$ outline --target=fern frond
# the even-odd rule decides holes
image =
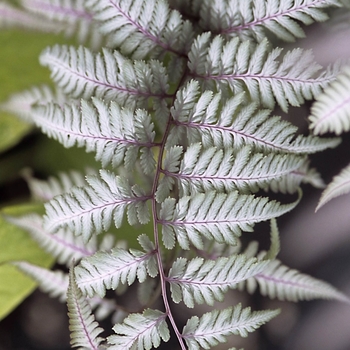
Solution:
[[[248,259],[243,255],[235,255],[229,258],[223,257],[213,260],[208,260],[198,257],[188,261],[184,258],[178,258],[173,264],[169,272],[167,279],[169,283],[173,301],[178,304],[182,299],[187,307],[193,308],[195,303],[213,305],[215,301],[222,301],[226,292],[230,288],[234,288],[239,282],[257,274],[265,269],[269,261],[259,261],[255,258]]]
[[[333,138],[323,139],[312,135],[306,136],[296,135],[297,128],[293,125],[277,116],[271,116],[268,110],[258,110],[258,105],[254,103],[245,104],[245,93],[240,93],[225,101],[224,105],[220,108],[221,94],[214,94],[210,91],[201,92],[198,81],[191,80],[183,89],[178,91],[171,113],[174,120],[174,127],[171,131],[168,140],[168,147],[179,144],[182,136],[186,135],[190,144],[200,142],[206,147],[231,148],[237,149],[246,144],[251,146],[255,151],[305,154],[318,152],[331,147],[336,147],[340,142],[340,138]]]
[[[270,201],[265,197],[256,197],[252,195],[239,194],[236,190],[228,194],[211,191],[180,198],[178,202],[172,198],[168,198],[162,203],[160,214],[159,223],[163,225],[162,228],[163,242],[167,248],[172,248],[175,242],[175,236],[182,249],[189,249],[192,243],[197,249],[203,249],[202,236],[220,243],[226,243],[232,245],[237,243],[236,239],[241,235],[241,231],[252,231],[255,223],[267,220],[284,214],[296,206],[299,201],[289,204],[284,204],[274,201]]]
[[[69,192],[73,186],[81,187],[86,184],[85,179],[85,175],[78,171],[73,170],[66,172],[60,172],[57,177],[50,176],[47,180],[43,180],[39,179],[33,177],[30,170],[25,169],[22,173],[23,176],[26,181],[32,196],[35,200],[46,202],[54,198],[55,196]],[[91,168],[86,171],[91,175],[96,174]]]
[[[253,47],[250,41],[241,42],[239,38],[234,38],[227,42],[220,36],[212,38],[210,33],[204,33],[195,40],[189,55],[189,67],[192,77],[200,80],[203,88],[220,91],[225,94],[235,94],[247,90],[251,100],[261,103],[265,107],[272,109],[276,102],[284,111],[288,111],[288,105],[299,106],[306,100],[314,99],[335,77],[335,71],[323,71],[319,73],[321,67],[315,62],[311,51],[305,51],[301,49],[295,49],[285,53],[282,60],[278,60],[283,50],[279,48],[271,49],[268,41],[265,39]]]
[[[66,302],[67,298],[67,292],[69,284],[69,275],[60,270],[54,270],[54,271],[23,261],[10,262],[22,272],[35,280],[41,290],[53,298],[57,298],[61,302]],[[114,300],[110,299],[102,299],[96,296],[87,300],[92,309],[95,309],[96,318],[100,320],[106,318],[108,315],[119,312],[117,306]]]
[[[65,229],[59,229],[57,233],[53,235],[43,228],[43,218],[36,214],[32,214],[20,217],[7,217],[7,220],[19,227],[20,227],[29,232],[32,238],[48,253],[55,257],[59,263],[69,266],[73,260],[78,261],[83,257],[93,255],[97,250],[97,241],[95,236],[88,243],[84,243],[81,236],[75,236],[72,231]]]
[[[252,332],[279,314],[279,310],[253,311],[253,313],[249,307],[243,309],[240,303],[233,308],[229,308],[222,310],[216,310],[206,313],[200,318],[194,316],[189,319],[184,327],[182,335],[185,340],[189,350],[209,349],[219,343],[226,342],[226,337],[235,334],[244,337],[248,336],[248,333]]]
[[[137,185],[131,186],[125,178],[116,176],[112,173],[105,170],[100,170],[100,177],[92,176],[87,177],[88,186],[82,188],[74,187],[70,193],[58,196],[46,204],[45,228],[51,232],[55,232],[61,227],[67,227],[77,235],[82,235],[83,241],[86,242],[95,234],[108,230],[113,220],[117,229],[121,226],[125,211],[128,215],[128,221],[131,225],[138,223],[143,224],[149,222],[149,211],[147,207],[147,200],[151,198],[145,194]]]
[[[293,41],[297,38],[303,38],[305,34],[300,24],[309,25],[314,22],[322,22],[328,19],[327,13],[323,10],[328,7],[340,4],[338,0],[298,0],[294,1],[276,0],[223,0],[219,1],[203,0],[200,9],[200,25],[204,30],[228,36],[238,36],[243,39],[254,39],[260,41],[266,37],[266,30],[284,41]]]
[[[119,48],[124,55],[131,56],[136,59],[142,59],[147,56],[156,57],[165,52],[171,52],[181,56],[186,55],[193,39],[193,29],[190,21],[183,21],[179,12],[175,10],[171,10],[167,2],[160,0],[148,0],[147,2],[140,0],[89,0],[88,5],[90,6],[96,20],[100,22],[100,29],[103,34],[108,36],[110,42],[110,46]]]
[[[253,293],[259,285],[261,295],[267,296],[273,299],[285,300],[295,302],[303,300],[320,299],[333,299],[349,303],[350,299],[346,296],[327,283],[299,272],[284,265],[277,259],[270,262],[264,271],[261,272],[243,282],[240,287],[241,288],[246,284],[247,290],[251,293]]]
[[[60,105],[50,103],[45,106],[38,106],[35,110],[33,117],[34,122],[49,136],[57,140],[67,148],[76,145],[80,147],[85,147],[88,152],[94,151],[96,160],[102,161],[103,168],[112,163],[113,167],[117,167],[124,161],[125,165],[129,170],[133,168],[137,159],[139,150],[143,151],[144,158],[141,165],[145,172],[149,172],[154,168],[155,164],[152,154],[149,149],[155,145],[154,140],[155,135],[154,128],[150,115],[144,110],[139,109],[134,112],[129,109],[122,109],[118,104],[111,102],[109,106],[102,101],[96,98],[92,98],[92,103],[82,100],[81,103],[81,111],[76,105],[64,105],[63,109]]]
[[[166,321],[167,315],[161,311],[149,309],[147,309],[141,314],[137,313],[131,314],[120,324],[116,324],[113,329],[117,335],[112,335],[107,338],[109,346],[108,349],[115,350],[126,349],[124,350],[133,349],[143,349],[148,350],[159,347],[161,340],[167,342],[170,338],[170,333]]]
[[[8,3],[4,1],[0,1],[0,28],[20,28],[28,30],[35,30],[52,32],[57,31],[57,27],[49,21],[44,20],[40,21],[38,17],[33,14],[27,12],[17,6],[13,6]]]
[[[305,159],[302,157],[289,154],[277,155],[273,153],[265,155],[262,153],[252,153],[252,149],[248,146],[244,146],[237,151],[230,149],[219,149],[212,147],[204,149],[198,142],[189,146],[183,155],[179,168],[177,165],[180,160],[173,156],[172,147],[169,151],[170,160],[165,157],[163,171],[166,176],[171,176],[177,180],[182,194],[187,195],[197,192],[203,192],[213,190],[220,192],[227,192],[235,190],[248,194],[262,188],[266,188],[271,181],[278,183],[293,172],[300,168]],[[294,191],[297,187],[298,186],[294,186]]]
[[[350,192],[350,165],[348,165],[343,169],[342,169],[340,173],[334,177],[332,181],[326,188],[323,192],[316,208],[316,212],[317,211],[328,202],[332,199]]]
[[[27,122],[33,123],[33,106],[37,104],[43,104],[48,103],[52,101],[57,101],[57,103],[61,103],[66,102],[59,92],[54,93],[52,89],[44,85],[40,87],[34,87],[28,90],[11,95],[5,102],[0,105],[0,109],[15,115]]]
[[[91,13],[86,10],[84,0],[21,0],[20,3],[26,11],[40,15],[41,20],[46,19],[56,24],[56,28],[63,32],[67,36],[71,36],[76,35],[80,43],[84,43],[89,40],[92,47],[97,48],[101,46],[103,39],[97,28],[96,23],[93,22]]]
[[[312,129],[315,134],[323,134],[327,132],[335,132],[337,135],[350,130],[350,66],[346,66],[333,82],[328,86],[322,94],[318,95],[311,108],[311,114],[309,117],[310,125],[310,129]]]
[[[292,194],[298,189],[301,183],[313,185],[316,188],[322,189],[326,186],[320,175],[315,168],[309,168],[310,161],[308,158],[304,158],[304,161],[299,168],[292,171],[285,176],[279,179],[270,181],[265,189],[265,191],[269,189],[277,193],[288,193]]]
[[[63,303],[66,299],[67,295],[67,291],[69,283],[69,279],[68,275],[60,270],[52,271],[47,269],[30,263],[25,261],[16,261],[10,263],[17,267],[21,271],[30,277],[38,283],[40,289],[51,297],[58,298]]]
[[[128,106],[129,108],[138,107],[147,108],[149,99],[153,98],[154,102],[154,108],[160,108],[164,111],[165,105],[164,100],[168,96],[168,77],[166,69],[161,62],[154,60],[148,62],[142,61],[132,61],[122,55],[117,51],[113,51],[103,48],[101,53],[96,54],[87,48],[81,46],[77,49],[73,47],[56,45],[45,49],[40,56],[40,63],[51,70],[51,77],[56,84],[62,89],[64,93],[68,94],[75,98],[81,98],[88,99],[93,96],[108,101],[116,101],[119,105]]]
[[[69,285],[67,295],[67,301],[71,342],[72,347],[80,347],[84,349],[99,350],[102,340],[99,336],[103,329],[99,327],[92,313],[91,308],[79,289],[74,279],[73,271],[71,269],[69,276]]]
[[[158,269],[155,256],[155,249],[153,244],[146,235],[141,235],[138,240],[144,246],[144,252],[134,249],[127,250],[120,248],[115,248],[110,252],[98,252],[92,256],[82,259],[79,265],[75,269],[75,275],[77,284],[84,294],[90,297],[97,293],[101,298],[105,295],[106,289],[116,289],[119,284],[126,284],[130,285],[135,281],[136,277],[141,283],[145,281],[147,275],[154,277],[158,274]]]

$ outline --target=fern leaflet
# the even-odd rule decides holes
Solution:
[[[149,350],[153,347],[157,348],[162,340],[166,342],[170,339],[170,333],[166,321],[166,314],[157,310],[146,309],[142,314],[137,313],[131,314],[120,324],[116,324],[112,329],[118,334],[107,337],[108,343],[112,345],[107,348],[109,349],[114,350],[127,349],[142,349]]]
[[[98,252],[94,255],[83,259],[75,269],[75,275],[77,284],[82,291],[87,295],[91,297],[96,293],[102,298],[105,294],[106,289],[116,289],[119,284],[126,284],[131,285],[137,277],[140,282],[144,282],[147,276],[155,277],[158,273],[158,270],[154,254],[154,246],[149,240],[146,235],[141,235],[139,240],[147,250],[144,252],[133,249],[127,250],[120,248],[115,248],[110,252]]]
[[[212,147],[205,149],[198,142],[189,146],[183,156],[180,163],[179,157],[182,154],[172,147],[167,154],[164,163],[163,172],[166,176],[170,176],[177,180],[180,190],[180,194],[188,195],[192,193],[214,190],[221,192],[237,190],[243,193],[248,193],[255,192],[260,188],[268,188],[271,181],[281,182],[283,177],[291,178],[292,172],[298,170],[306,158],[290,154],[278,155],[272,153],[265,155],[262,153],[252,153],[251,147],[245,146],[237,151],[230,149],[219,149]],[[287,192],[287,187],[290,193],[298,187],[298,181],[293,181],[293,185],[287,180],[284,182],[285,188],[280,188],[281,191]],[[169,182],[168,178],[162,181]]]
[[[105,170],[100,170],[100,177],[92,176],[87,177],[88,186],[82,188],[76,187],[72,189],[71,193],[58,196],[46,204],[45,228],[52,232],[57,231],[60,227],[65,226],[71,230],[77,235],[82,235],[84,242],[88,242],[93,235],[108,230],[113,220],[117,228],[121,227],[125,210],[128,214],[128,220],[130,224],[145,223],[149,222],[149,212],[146,201],[151,198],[145,194],[139,186],[131,186],[125,178],[117,176]]]
[[[7,217],[8,221],[28,231],[34,240],[47,252],[54,256],[60,264],[65,264],[69,267],[73,260],[78,261],[83,257],[93,255],[97,250],[97,244],[96,237],[93,237],[88,243],[84,243],[81,236],[76,236],[70,231],[66,229],[60,229],[53,235],[43,228],[43,218],[36,214],[32,214],[21,217]]]
[[[350,165],[349,165],[342,169],[340,173],[334,177],[332,181],[323,192],[316,208],[316,212],[318,210],[329,201],[334,198],[345,194],[350,192]]]
[[[193,308],[195,303],[213,305],[215,301],[222,301],[224,297],[224,293],[230,288],[234,288],[239,282],[257,274],[263,270],[269,261],[262,261],[258,262],[255,258],[246,259],[245,255],[235,255],[229,258],[223,257],[214,260],[205,260],[199,257],[188,261],[184,258],[178,258],[174,263],[169,272],[167,280],[169,282],[173,301],[177,303],[183,300],[187,307]]]
[[[349,92],[350,86],[350,66],[346,66],[333,82],[325,89],[325,91],[316,98],[316,102],[311,106],[311,114],[309,117],[310,125],[310,129],[312,129],[315,134],[322,134],[328,132],[334,132],[337,134],[350,130],[350,115],[349,111],[350,103],[350,96]]]
[[[219,343],[226,342],[226,337],[230,335],[235,334],[245,337],[247,336],[249,332],[252,332],[279,314],[279,310],[255,311],[252,312],[249,307],[242,309],[242,305],[238,304],[234,308],[230,308],[222,310],[216,310],[206,313],[200,318],[194,316],[189,319],[183,330],[183,335],[189,350],[209,349]]]
[[[185,134],[190,143],[201,142],[204,147],[232,148],[239,148],[246,144],[251,145],[256,151],[292,153],[302,154],[313,153],[332,147],[336,147],[340,142],[339,138],[322,139],[311,135],[305,137],[301,135],[296,136],[296,127],[276,116],[271,117],[268,110],[257,110],[258,106],[254,103],[244,104],[245,94],[238,94],[226,100],[220,110],[221,95],[206,91],[201,94],[199,83],[193,80],[177,93],[177,97],[171,110],[175,126],[171,131],[168,140],[168,147],[178,144]]]
[[[189,249],[192,243],[197,249],[203,249],[203,245],[202,236],[220,243],[225,243],[233,245],[237,244],[237,237],[239,237],[242,231],[252,231],[254,224],[263,221],[282,215],[296,206],[299,201],[289,204],[281,204],[264,197],[256,197],[253,195],[242,195],[235,191],[228,193],[229,194],[212,192],[198,193],[191,196],[186,196],[179,199],[177,204],[175,199],[168,198],[162,204],[159,221],[162,225],[163,242],[168,249],[172,248],[175,242],[175,236],[182,249]]]
[[[76,98],[81,98],[88,99],[93,96],[110,101],[114,101],[121,105],[135,106],[140,107],[147,107],[147,103],[150,98],[154,98],[155,102],[154,107],[157,111],[159,107],[165,109],[163,101],[168,96],[168,79],[166,70],[159,61],[153,60],[148,62],[140,61],[132,61],[126,58],[117,51],[112,51],[104,48],[101,53],[96,54],[87,48],[80,46],[77,51],[74,47],[62,46],[57,45],[43,51],[40,57],[41,64],[50,68],[51,72],[51,77],[64,92]]]
[[[245,282],[247,288],[250,293],[254,292],[259,284],[261,294],[267,296],[281,300],[296,301],[321,298],[326,299],[334,299],[349,303],[350,301],[348,297],[338,291],[333,287],[327,283],[299,272],[284,265],[277,259],[270,262],[264,271],[261,272],[246,281],[242,282],[241,289]]]
[[[17,6],[13,6],[6,2],[2,1],[0,3],[0,28],[8,28],[12,27],[33,30],[37,30],[49,32],[53,32],[57,31],[56,26],[46,20],[38,20],[38,16],[27,12]]]
[[[67,301],[69,321],[69,328],[71,332],[71,345],[74,347],[80,347],[92,350],[99,350],[102,340],[99,336],[103,329],[99,327],[92,313],[92,311],[87,301],[77,286],[73,276],[73,272],[71,270],[69,278],[69,285],[67,293]]]
[[[129,109],[122,109],[118,104],[111,102],[109,106],[101,100],[93,98],[91,103],[81,100],[81,112],[76,105],[65,105],[62,109],[59,105],[50,103],[45,106],[38,106],[35,110],[34,122],[49,136],[59,141],[66,147],[71,147],[75,145],[81,147],[85,146],[88,152],[94,151],[96,154],[95,159],[101,161],[104,167],[111,163],[115,167],[119,166],[123,161],[129,170],[135,163],[137,159],[139,150],[142,150],[141,165],[143,170],[148,173],[154,168],[155,162],[150,148],[155,146],[153,126],[150,115],[144,110],[138,109],[135,113]]]
[[[95,24],[92,19],[92,15],[85,8],[84,0],[21,0],[20,2],[24,9],[25,9],[30,13],[34,13],[39,15],[40,20],[46,19],[49,22],[56,22],[56,32],[59,27],[68,37],[76,34],[79,42],[83,43],[90,39],[91,45],[92,47],[97,48],[102,45],[103,38],[97,29]]]
[[[157,57],[160,53],[169,51],[178,55],[182,56],[187,53],[193,37],[193,30],[191,22],[187,21],[183,21],[179,12],[175,10],[171,10],[167,2],[159,0],[149,0],[147,3],[141,0],[89,0],[88,4],[91,8],[95,19],[101,23],[99,28],[103,34],[107,35],[111,46],[115,47],[119,47],[121,52],[125,55],[131,55],[136,59],[142,59],[146,56]]]
[[[5,102],[0,105],[0,109],[7,112],[11,113],[15,115],[29,123],[33,123],[34,115],[33,106],[39,103],[43,104],[51,102],[53,100],[58,102],[56,103],[61,103],[66,102],[67,99],[62,96],[59,92],[55,93],[48,86],[44,85],[40,87],[34,87],[28,90],[14,94]]]
[[[29,276],[37,282],[41,290],[46,293],[51,297],[58,298],[62,302],[66,301],[67,295],[67,290],[69,283],[69,279],[68,274],[64,273],[60,270],[51,271],[47,269],[30,263],[25,261],[16,261],[10,263],[16,267],[25,274]]]
[[[297,38],[302,38],[306,35],[299,23],[308,25],[316,21],[320,22],[328,19],[328,15],[323,9],[333,5],[339,5],[339,0],[298,0],[294,1],[276,0],[223,0],[219,1],[203,0],[199,11],[200,17],[200,24],[203,29],[228,36],[238,36],[243,39],[255,39],[261,42],[266,36],[265,30],[267,30],[281,39],[287,41],[293,41]]]
[[[26,170],[21,173],[26,180],[33,199],[38,200],[42,202],[46,202],[52,199],[56,196],[70,191],[73,186],[81,187],[85,185],[85,176],[81,172],[72,170],[68,172],[60,172],[56,178],[52,176],[45,180],[41,180],[33,177],[30,170],[28,171]],[[91,168],[86,171],[91,175],[96,174]]]
[[[315,63],[311,52],[298,49],[286,52],[281,62],[277,61],[282,51],[279,47],[271,50],[266,38],[254,48],[249,41],[241,41],[236,37],[226,43],[222,37],[217,36],[212,39],[210,33],[204,33],[196,39],[189,54],[189,66],[192,76],[200,80],[203,88],[221,91],[227,95],[231,92],[235,94],[247,90],[252,101],[260,101],[262,105],[271,109],[275,106],[275,99],[284,112],[288,110],[288,105],[297,106],[303,103],[305,99],[309,100],[317,96],[322,90],[336,76],[334,71],[324,71],[319,73],[321,67]]]

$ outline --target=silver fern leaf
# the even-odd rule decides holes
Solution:
[[[312,129],[315,134],[323,134],[327,132],[334,132],[339,135],[343,132],[350,130],[350,95],[349,91],[350,87],[350,66],[345,66],[335,80],[327,87],[323,93],[318,96],[311,108],[311,114],[309,117],[310,125],[310,129]]]
[[[29,13],[23,9],[6,2],[2,1],[0,3],[0,28],[21,28],[27,30],[34,30],[54,32],[57,31],[56,25],[46,20],[39,19],[35,14]]]
[[[339,65],[322,70],[309,51],[298,49],[285,52],[272,46],[265,37],[265,31],[275,32],[280,39],[292,40],[303,35],[301,26],[326,19],[325,8],[338,4],[338,0],[188,0],[23,0],[18,9],[33,18],[49,19],[69,34],[77,31],[82,41],[89,37],[106,38],[110,46],[97,53],[88,48],[57,45],[47,49],[40,56],[41,64],[51,69],[51,77],[60,90],[55,94],[45,87],[13,96],[2,107],[35,124],[45,133],[67,147],[78,146],[94,152],[103,169],[84,178],[82,174],[66,173],[45,182],[29,178],[30,189],[45,204],[46,214],[44,218],[28,216],[14,219],[16,224],[27,229],[36,240],[60,262],[70,265],[72,258],[78,262],[69,275],[68,304],[73,347],[87,349],[151,349],[170,339],[170,325],[182,349],[208,349],[224,341],[232,334],[246,336],[276,315],[278,311],[253,312],[241,305],[190,317],[181,333],[170,301],[191,307],[204,303],[212,305],[222,300],[229,289],[246,287],[252,293],[259,285],[261,294],[287,300],[330,298],[348,302],[348,298],[329,285],[284,266],[276,258],[280,248],[276,218],[294,208],[300,200],[302,181],[322,187],[323,183],[316,171],[309,168],[309,154],[339,145],[339,139],[299,135],[295,126],[270,113],[277,103],[284,111],[318,96],[324,88],[332,87]],[[125,242],[116,242],[107,234],[99,241],[96,236],[114,226],[120,229],[125,217],[133,229],[151,222],[138,239],[142,249],[129,248]],[[57,274],[27,264],[15,263],[43,285],[48,281],[47,291],[63,298],[67,286],[67,274],[61,286]],[[246,240],[240,238],[243,232],[253,231],[254,224],[271,219],[271,248],[258,254],[258,242],[253,242],[242,252]],[[121,295],[131,284],[135,284],[135,300],[138,294],[142,312],[131,313],[113,300],[105,299],[106,293]],[[115,333],[105,341],[100,338],[101,331],[91,311],[93,307],[101,318],[110,315],[116,320]],[[262,191],[299,194],[293,203],[285,204],[261,196]],[[163,303],[164,312],[152,309],[159,298]]]
[[[171,112],[175,124],[168,137],[168,147],[181,143],[182,137],[186,136],[189,143],[201,142],[204,147],[239,148],[246,144],[251,145],[256,151],[305,154],[318,152],[331,147],[336,147],[340,142],[339,138],[322,139],[311,135],[307,136],[296,135],[297,128],[288,122],[276,116],[271,117],[269,111],[263,109],[257,110],[258,106],[254,103],[245,104],[245,93],[240,93],[225,101],[221,109],[220,104],[223,99],[220,93],[214,94],[210,91],[201,92],[198,81],[192,80],[186,86],[179,90]]]
[[[170,338],[170,333],[166,321],[166,314],[158,310],[146,309],[142,314],[136,313],[131,314],[126,318],[124,319],[123,323],[117,324],[112,328],[117,334],[108,337],[108,344],[112,344],[107,349],[119,350],[122,349],[144,349],[148,350],[159,347],[161,340],[167,342]]]
[[[330,184],[328,184],[326,188],[323,192],[316,208],[316,212],[317,211],[328,202],[332,199],[350,192],[350,164],[341,170],[339,174],[334,177]]]
[[[268,188],[271,182],[280,183],[279,190],[282,192],[288,192],[293,193],[299,185],[298,181],[291,182],[293,171],[299,170],[306,158],[292,154],[277,155],[272,153],[265,155],[262,153],[253,153],[250,146],[244,146],[237,151],[233,149],[219,149],[215,147],[203,148],[200,143],[195,143],[190,145],[184,154],[178,151],[178,147],[173,147],[168,151],[164,160],[163,171],[165,176],[159,185],[161,190],[167,182],[166,186],[170,191],[171,187],[167,184],[172,181],[166,178],[170,176],[177,181],[180,191],[180,195],[189,195],[196,192],[203,192],[213,190],[220,192],[227,192],[235,190],[248,194],[262,188]],[[299,177],[300,182],[303,177]]]
[[[51,88],[45,85],[38,87],[34,87],[28,90],[11,95],[8,100],[1,104],[0,107],[1,110],[11,113],[26,121],[26,122],[33,123],[33,114],[34,116],[33,107],[37,104],[43,104],[48,103],[54,100],[60,103],[68,102],[67,98],[63,97],[59,91],[53,92]]]
[[[147,207],[147,202],[151,197],[145,194],[139,186],[131,186],[125,178],[117,177],[113,174],[105,170],[100,170],[100,177],[94,176],[88,176],[87,181],[89,185],[81,188],[76,186],[70,193],[58,196],[45,204],[46,211],[45,222],[45,228],[51,232],[55,232],[61,227],[67,227],[77,235],[82,235],[84,242],[88,242],[93,235],[108,230],[113,220],[117,229],[121,226],[125,212],[128,212],[128,220],[130,224],[143,223],[149,222],[149,211]]]
[[[163,100],[168,97],[168,79],[166,70],[161,62],[154,60],[148,62],[142,61],[132,61],[121,54],[117,51],[112,51],[104,48],[101,53],[93,53],[90,49],[80,46],[77,50],[73,47],[63,46],[56,45],[43,51],[40,57],[41,64],[50,68],[51,72],[51,77],[60,88],[66,93],[76,98],[81,98],[88,99],[93,96],[110,101],[114,101],[121,105],[131,107],[148,107],[148,100],[152,98],[157,101],[154,105],[154,109],[162,108],[160,112],[165,110]]]
[[[70,333],[72,347],[79,347],[84,349],[99,350],[103,339],[99,336],[103,329],[99,327],[92,313],[92,311],[86,299],[82,294],[75,282],[72,269],[69,275],[69,285],[67,293],[67,301]]]
[[[67,297],[67,291],[69,283],[69,278],[67,274],[60,270],[55,270],[53,271],[30,263],[25,261],[16,261],[10,263],[15,266],[22,272],[30,277],[38,283],[40,289],[51,297],[58,298],[61,302],[65,302]]]
[[[103,37],[99,32],[92,18],[92,14],[86,9],[84,0],[21,0],[20,3],[24,9],[31,13],[40,15],[40,20],[45,20],[56,23],[56,32],[59,28],[65,35],[70,36],[76,35],[80,43],[84,43],[89,40],[93,48],[97,48],[100,47],[103,41]]]
[[[155,249],[153,244],[146,235],[140,235],[139,240],[145,250],[143,252],[135,249],[126,250],[121,248],[115,248],[108,252],[98,252],[92,256],[81,260],[80,264],[75,269],[75,276],[77,284],[83,293],[91,297],[96,293],[101,297],[105,296],[106,289],[116,289],[121,284],[126,284],[131,285],[137,277],[140,283],[144,282],[147,276],[155,277],[158,273],[158,268],[155,259]]]
[[[205,89],[217,90],[227,95],[231,93],[236,94],[247,89],[252,101],[257,101],[267,108],[274,108],[275,100],[282,109],[287,112],[289,104],[293,106],[300,106],[305,100],[309,100],[317,96],[322,90],[327,85],[335,78],[336,72],[328,71],[319,72],[321,67],[315,63],[311,51],[305,51],[301,49],[296,49],[286,52],[281,60],[278,60],[281,55],[282,49],[278,48],[271,49],[269,43],[266,38],[255,46],[249,41],[241,42],[238,38],[234,38],[227,42],[220,36],[212,37],[210,32],[201,35],[196,39],[189,54],[189,66],[192,77],[198,79]]]
[[[177,55],[183,56],[187,53],[193,37],[193,29],[190,21],[184,21],[178,11],[170,9],[167,2],[159,0],[150,0],[146,3],[141,0],[89,0],[88,4],[94,14],[94,18],[101,23],[100,28],[101,32],[108,37],[111,46],[115,47],[119,47],[121,52],[126,55],[131,55],[136,59],[142,59],[148,55],[155,57],[164,52],[171,52]]]
[[[328,132],[333,132],[339,135],[344,132],[350,130],[350,95],[349,91],[350,87],[350,66],[343,66],[342,72],[337,77],[316,100],[312,106],[311,111],[311,115],[309,116],[310,128],[316,134],[322,134]],[[350,191],[350,166],[348,165],[337,175],[333,179],[324,191],[317,206],[316,211],[329,201],[334,198],[347,193]]]
[[[274,201],[270,201],[265,197],[256,197],[252,195],[239,194],[236,190],[227,194],[210,191],[180,198],[178,202],[172,198],[168,198],[162,203],[159,221],[162,225],[162,236],[165,246],[169,249],[173,248],[175,241],[175,237],[182,249],[190,249],[190,245],[194,245],[197,249],[203,249],[203,237],[220,242],[235,245],[242,231],[252,231],[255,223],[267,220],[284,214],[296,206],[299,201],[289,204],[284,204]]]
[[[251,293],[255,291],[258,286],[262,295],[281,300],[296,301],[316,299],[333,299],[349,303],[350,301],[348,297],[329,284],[283,265],[278,259],[269,262],[265,270],[248,279],[242,283],[240,288],[246,285],[247,290]]]
[[[230,335],[235,334],[245,337],[247,336],[249,332],[252,332],[279,314],[279,310],[255,311],[252,312],[249,307],[243,309],[240,303],[233,308],[230,308],[222,310],[216,310],[207,313],[200,317],[194,316],[189,319],[183,330],[182,334],[189,350],[209,349],[219,343],[226,342],[226,337]]]
[[[200,25],[205,30],[209,30],[214,33],[221,34],[229,37],[238,36],[243,39],[255,39],[261,42],[266,36],[266,30],[281,39],[287,41],[293,41],[297,38],[303,38],[305,34],[300,24],[309,25],[315,21],[322,22],[328,19],[328,15],[324,10],[331,6],[341,5],[338,0],[298,0],[294,1],[276,0],[221,0],[217,1],[209,0],[202,0],[199,11],[200,19]]]
[[[189,261],[184,258],[178,258],[173,264],[166,279],[170,286],[173,301],[177,303],[183,300],[187,307],[193,308],[195,303],[213,305],[215,301],[222,301],[224,297],[224,293],[230,288],[235,288],[239,282],[257,274],[265,269],[268,261],[259,261],[255,258],[248,259],[243,255],[235,255],[229,258],[223,257],[213,260],[205,260],[199,257],[193,259]]]
[[[71,147],[75,145],[86,148],[88,152],[94,151],[96,154],[95,159],[101,161],[103,168],[112,163],[113,167],[117,167],[124,161],[126,167],[129,171],[134,165],[137,160],[139,150],[143,153],[140,162],[142,168],[146,173],[150,173],[155,167],[155,161],[152,153],[150,149],[156,145],[154,141],[155,134],[153,129],[154,125],[149,114],[144,110],[138,109],[134,112],[132,109],[122,108],[117,104],[112,102],[108,105],[101,100],[96,98],[92,98],[92,103],[82,100],[80,109],[75,104],[61,106],[51,103],[44,106],[39,106],[35,108],[35,112],[32,117],[33,121],[41,128],[44,133],[60,142],[66,147]]]
[[[56,258],[59,263],[68,265],[69,267],[73,261],[77,261],[86,256],[90,256],[98,250],[96,236],[92,237],[88,243],[83,242],[82,236],[75,236],[72,231],[65,229],[60,229],[53,235],[43,228],[43,217],[36,214],[32,214],[21,217],[8,217],[7,220],[15,225],[24,229],[29,232],[32,238],[47,252]]]
[[[81,172],[72,170],[68,172],[60,172],[57,177],[50,176],[47,180],[43,180],[33,177],[31,172],[29,169],[25,169],[22,174],[27,183],[33,199],[43,202],[46,202],[54,198],[55,196],[69,192],[73,186],[81,187],[85,185],[85,175]],[[87,172],[90,176],[96,173],[93,169],[88,169]]]

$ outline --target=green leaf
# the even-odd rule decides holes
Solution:
[[[21,215],[30,212],[34,210],[39,211],[41,207],[36,206],[22,205],[2,209],[0,219],[0,247],[1,245],[0,255],[0,320],[6,316],[24,300],[36,287],[36,283],[20,272],[13,266],[8,263],[12,261],[24,260],[44,267],[49,267],[53,262],[53,258],[44,252],[30,237],[25,231],[9,223],[5,220],[4,215]]]
[[[21,141],[24,136],[28,134],[32,127],[28,124],[9,115],[5,114],[0,115],[0,152],[3,152],[10,148],[14,146]]]
[[[49,82],[49,72],[39,64],[38,57],[43,48],[49,44],[58,40],[52,35],[29,32],[25,32],[17,30],[0,31],[0,45],[1,49],[0,66],[0,101],[3,102],[10,94],[27,88],[35,84]],[[0,153],[16,145],[32,129],[30,125],[6,113],[1,112],[0,115]]]

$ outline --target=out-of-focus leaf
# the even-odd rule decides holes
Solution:
[[[8,149],[16,145],[31,129],[30,125],[18,119],[6,114],[2,114],[0,117],[0,152],[6,151]]]
[[[33,85],[39,85],[50,82],[49,71],[45,68],[41,66],[38,60],[38,56],[45,47],[61,41],[60,37],[50,34],[45,34],[33,32],[26,32],[18,30],[2,30],[0,33],[0,45],[1,49],[0,60],[0,103],[6,100],[12,94],[29,88]],[[15,117],[0,111],[0,152],[5,151],[20,142],[22,138],[30,132],[31,126]]]
[[[8,263],[12,261],[24,260],[41,266],[48,267],[53,263],[53,258],[44,252],[30,237],[25,231],[7,222],[4,217],[6,215],[22,215],[29,212],[42,210],[41,206],[26,205],[24,206],[15,206],[2,209],[0,219],[0,310],[0,320],[7,315],[17,306],[34,290],[36,286],[35,282],[20,272],[13,266]]]

